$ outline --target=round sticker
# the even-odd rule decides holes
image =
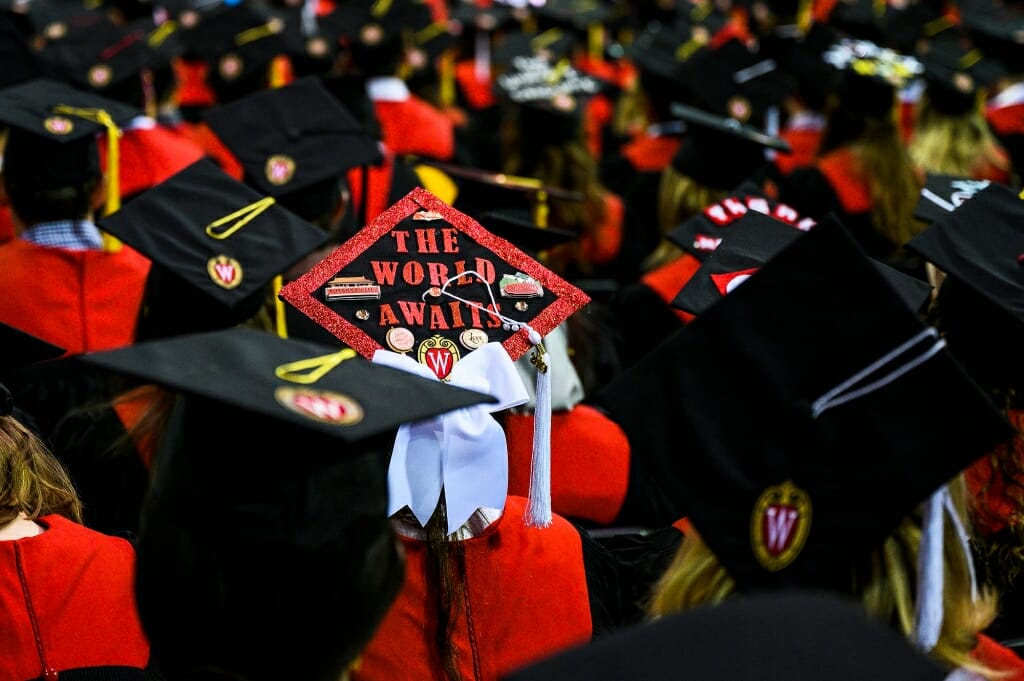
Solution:
[[[479,329],[465,329],[460,335],[459,340],[462,345],[469,350],[473,350],[477,349],[488,342],[488,337],[486,333]]]
[[[380,43],[384,36],[384,32],[381,26],[375,23],[371,23],[364,26],[360,32],[360,41],[364,44],[370,46],[376,45]]]
[[[275,390],[275,398],[283,407],[312,420],[335,425],[353,425],[362,421],[364,413],[361,405],[349,396],[337,393],[301,388],[280,387]]]
[[[735,95],[727,101],[727,110],[730,116],[735,119],[744,122],[751,116],[751,107],[749,101],[745,98],[739,95]]]
[[[219,62],[218,71],[221,77],[226,81],[230,81],[236,79],[242,73],[243,65],[242,59],[236,54],[231,53],[223,56]]]
[[[104,88],[111,82],[112,76],[112,70],[107,64],[98,64],[89,69],[87,76],[88,81],[93,88]]]
[[[71,133],[74,129],[74,124],[70,119],[62,116],[54,116],[46,118],[43,124],[46,131],[53,135],[63,136]]]
[[[414,347],[415,341],[413,333],[409,329],[402,327],[392,327],[386,334],[385,339],[390,349],[396,352],[409,352]]]

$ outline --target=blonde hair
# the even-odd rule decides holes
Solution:
[[[664,237],[678,225],[710,205],[726,197],[729,191],[714,188],[700,183],[669,165],[662,171],[658,191],[658,203],[657,207],[658,225],[662,238],[655,250],[650,253],[642,264],[642,269],[648,272],[674,260],[683,252]]]
[[[858,597],[868,612],[879,620],[891,623],[909,637],[913,626],[916,561],[921,535],[920,524],[908,516],[870,557],[851,574],[850,594]],[[997,596],[991,589],[982,590],[977,601],[972,601],[970,573],[966,556],[953,528],[947,521],[945,539],[944,618],[938,642],[931,655],[952,668],[963,667],[992,679],[1001,678],[1001,672],[981,666],[970,655],[977,644],[977,636],[996,618]],[[648,615],[653,618],[703,605],[722,602],[738,591],[734,581],[699,535],[691,529],[687,534],[672,563],[654,587],[647,608]],[[962,509],[963,499],[962,485],[952,485],[957,505]]]
[[[865,117],[864,131],[850,146],[859,165],[859,169],[867,179],[872,200],[871,218],[875,230],[897,246],[902,246],[924,228],[924,224],[913,216],[922,185],[900,135],[899,129],[892,118]]]
[[[38,436],[13,416],[1,416],[0,421],[0,528],[24,513],[31,521],[50,514],[59,514],[81,524],[82,520],[81,502],[65,469]]]
[[[985,120],[982,110],[978,107],[958,116],[952,116],[939,111],[923,96],[916,114],[914,132],[908,147],[909,154],[914,164],[923,171],[966,177],[975,177],[981,167],[987,164],[1006,170],[1006,163],[999,153],[999,144]]]

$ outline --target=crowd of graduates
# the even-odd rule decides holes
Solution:
[[[1024,191],[1024,4],[1002,0],[0,0],[0,681],[73,680],[236,681],[542,681],[548,679],[1024,679]]]

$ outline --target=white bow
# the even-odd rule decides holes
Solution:
[[[407,505],[424,527],[438,504],[442,487],[445,491],[449,534],[453,533],[480,507],[504,509],[508,486],[508,453],[504,430],[491,414],[527,402],[529,395],[513,362],[499,343],[487,343],[457,362],[447,378],[452,385],[488,394],[496,398],[498,403],[475,405],[400,427],[393,448],[388,476],[389,494],[388,516]],[[438,380],[431,370],[406,355],[385,350],[377,350],[371,361],[422,376]]]

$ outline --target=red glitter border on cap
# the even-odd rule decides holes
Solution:
[[[282,287],[279,297],[365,357],[371,359],[374,352],[384,347],[364,331],[318,300],[314,295],[324,284],[382,238],[401,221],[420,210],[436,211],[452,226],[498,256],[501,260],[535,279],[557,298],[526,323],[543,337],[591,300],[588,295],[506,240],[489,232],[473,218],[457,210],[424,188],[415,188],[404,197],[382,213],[351,238],[297,279]],[[517,360],[532,347],[525,330],[508,337],[502,344],[512,359]]]

